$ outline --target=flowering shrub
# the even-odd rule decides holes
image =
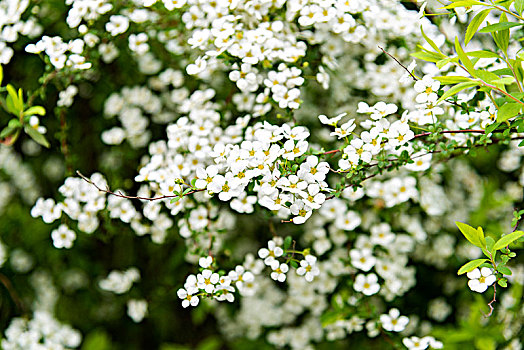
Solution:
[[[522,165],[524,57],[522,51],[523,1],[460,0],[423,2],[388,0],[259,0],[237,1],[135,0],[127,2],[96,0],[39,1],[11,0],[0,3],[0,43],[2,123],[0,157],[1,272],[3,349],[140,349],[297,348],[521,349],[524,267],[516,252],[524,240],[522,230],[524,169]]]

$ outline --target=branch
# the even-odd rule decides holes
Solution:
[[[24,304],[17,293],[9,279],[3,274],[0,273],[0,283],[5,287],[9,294],[11,298],[17,307],[19,311],[20,311],[24,314],[27,314],[27,310]]]
[[[483,312],[484,317],[486,317],[486,318],[491,316],[494,310],[494,307],[492,305],[496,300],[496,283],[494,283],[493,286],[494,291],[493,298],[488,304],[490,310],[488,314],[484,314]]]
[[[157,197],[149,198],[151,197],[132,196],[124,195],[121,191],[115,192],[111,191],[107,186],[106,190],[101,188],[92,181],[82,174],[77,170],[76,172],[83,180],[92,185],[100,191],[109,194],[119,197],[123,198],[132,199],[136,199],[150,201],[165,199],[172,198],[183,197],[179,195],[165,195]],[[204,189],[199,189],[188,192],[183,196],[194,194],[194,193],[204,191]]]
[[[415,81],[419,80],[409,71],[407,67],[406,67],[400,62],[392,55],[386,51],[380,46],[378,46],[381,51],[382,49],[382,52],[391,58],[399,64],[403,69],[407,71],[410,76],[411,76],[414,81]]]

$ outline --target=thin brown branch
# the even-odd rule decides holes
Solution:
[[[24,304],[10,281],[5,275],[0,273],[0,283],[5,287],[9,294],[11,298],[17,307],[18,310],[24,314],[26,314],[27,310]]]
[[[417,77],[414,76],[412,72],[411,73],[407,67],[406,67],[398,60],[392,55],[386,51],[380,46],[378,46],[381,51],[382,49],[382,52],[391,58],[395,61],[411,76],[414,81],[416,81],[418,80]]]
[[[98,190],[105,193],[119,197],[123,198],[132,199],[136,199],[150,201],[165,199],[171,198],[182,197],[177,195],[165,195],[151,198],[151,197],[132,196],[124,195],[121,191],[115,192],[111,191],[108,187],[105,189],[100,188],[100,187],[81,173],[77,170],[76,172],[78,176],[80,176],[83,180],[92,185]],[[184,196],[190,195],[199,192],[204,191],[204,189],[196,189],[198,190],[193,190],[185,194]]]
[[[496,300],[496,284],[493,284],[493,287],[494,291],[492,300],[488,303],[490,310],[488,314],[484,314],[483,312],[484,317],[486,317],[486,318],[491,316],[494,310],[494,307],[492,305]]]

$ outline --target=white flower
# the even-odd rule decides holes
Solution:
[[[286,279],[286,273],[287,273],[289,269],[288,265],[284,263],[280,264],[281,263],[276,260],[275,260],[271,263],[271,267],[273,271],[272,273],[271,271],[271,277],[272,279],[280,282],[284,282]]]
[[[297,274],[301,276],[305,276],[306,281],[311,282],[313,281],[314,277],[319,275],[320,271],[316,265],[317,259],[315,256],[311,255],[306,255],[304,259],[300,261],[300,267],[296,270]]]
[[[141,322],[146,315],[147,314],[148,304],[146,300],[140,300],[132,299],[128,301],[127,306],[127,313],[130,318],[136,323],[137,323]]]
[[[282,248],[277,246],[275,242],[273,240],[269,240],[271,241],[268,241],[268,248],[270,249],[262,248],[258,251],[258,253],[260,258],[264,259],[264,263],[269,266],[271,265],[274,260],[275,262],[275,258],[278,257],[282,256],[284,252]]]
[[[399,310],[393,307],[389,312],[389,314],[384,314],[380,315],[380,321],[384,329],[388,331],[400,332],[404,330],[410,319],[406,316],[401,316]]]
[[[52,231],[51,236],[53,240],[53,244],[55,247],[60,249],[63,248],[70,249],[73,245],[73,243],[76,238],[75,232],[68,228],[66,225],[62,224],[56,229]]]
[[[206,256],[208,257],[201,257],[199,260],[199,265],[204,268],[208,268],[212,263],[213,262],[213,258],[210,256]]]
[[[422,79],[415,82],[414,88],[417,93],[420,93],[416,97],[416,103],[434,103],[438,100],[438,96],[436,92],[440,89],[440,81],[434,80],[431,76],[425,75]]]
[[[412,337],[408,338],[403,338],[402,341],[405,346],[410,350],[420,350],[427,349],[429,343],[430,342],[424,339],[421,339],[415,336]]]
[[[113,36],[123,33],[128,29],[129,25],[129,21],[127,17],[120,15],[112,15],[109,22],[107,22],[105,27],[108,32]]]
[[[496,276],[493,273],[492,269],[485,267],[480,268],[482,269],[475,268],[474,270],[467,273],[467,277],[469,278],[468,285],[472,291],[475,291],[479,293],[482,293],[487,290],[489,286],[493,284],[496,280]]]
[[[351,264],[355,267],[363,271],[369,271],[375,264],[377,260],[372,254],[372,251],[369,249],[350,249]]]
[[[331,118],[326,117],[328,116],[323,115],[319,115],[318,117],[319,121],[323,124],[335,126],[341,118],[347,115],[347,113],[343,113]]]
[[[378,283],[378,278],[376,274],[372,273],[371,274],[365,275],[361,274],[357,275],[353,287],[357,292],[361,292],[366,295],[370,296],[377,293],[380,289],[380,285]]]
[[[198,296],[194,296],[191,292],[195,292],[198,290],[188,290],[181,288],[177,291],[178,298],[183,299],[182,304],[183,307],[186,308],[190,305],[194,307],[198,305],[199,301],[199,300]]]
[[[219,275],[216,273],[214,273],[210,270],[207,269],[202,271],[202,273],[197,275],[197,285],[199,289],[204,289],[206,293],[213,293],[215,290],[215,286],[219,281]]]

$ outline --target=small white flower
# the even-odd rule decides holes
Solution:
[[[284,282],[286,279],[286,273],[287,273],[289,269],[288,265],[284,263],[280,264],[281,263],[276,260],[275,260],[271,263],[271,267],[273,271],[272,273],[271,271],[271,277],[272,279],[280,282]]]
[[[492,269],[485,267],[480,268],[482,269],[475,268],[474,270],[467,273],[467,277],[469,278],[468,285],[472,291],[475,291],[479,293],[483,293],[491,285],[496,281],[496,277],[497,276],[493,275]]]
[[[380,285],[378,283],[378,278],[376,274],[372,273],[367,275],[360,274],[356,276],[355,282],[353,286],[357,292],[361,292],[366,295],[370,296],[377,293],[380,289]]]
[[[311,282],[313,281],[314,277],[319,275],[320,271],[316,265],[317,259],[315,256],[311,255],[306,255],[304,259],[300,261],[300,267],[296,270],[297,274],[301,276],[305,276],[306,281]]]
[[[380,315],[380,321],[384,329],[388,331],[400,332],[404,330],[409,322],[409,318],[406,316],[401,316],[399,310],[393,307],[389,312],[389,314],[384,314]]]
[[[183,299],[182,304],[183,307],[186,308],[190,305],[193,306],[197,306],[199,302],[199,300],[198,296],[195,296],[190,293],[194,291],[192,290],[188,290],[181,288],[177,291],[178,298]]]
[[[63,248],[70,249],[73,245],[73,243],[76,238],[76,233],[67,227],[66,225],[62,224],[56,229],[52,231],[51,236],[53,240],[53,244],[55,247],[60,249]]]
[[[275,242],[273,240],[269,240],[271,241],[268,241],[268,249],[266,248],[261,248],[258,252],[260,258],[264,259],[264,263],[269,266],[271,265],[274,260],[275,262],[275,258],[278,257],[282,256],[284,252],[282,248],[277,246]]]
[[[127,306],[127,313],[130,318],[136,323],[137,323],[141,322],[146,315],[147,314],[148,304],[146,300],[140,300],[132,299],[128,301]]]
[[[206,268],[206,269],[212,264],[213,260],[214,259],[210,256],[206,257],[201,257],[199,260],[199,264],[202,268]]]

